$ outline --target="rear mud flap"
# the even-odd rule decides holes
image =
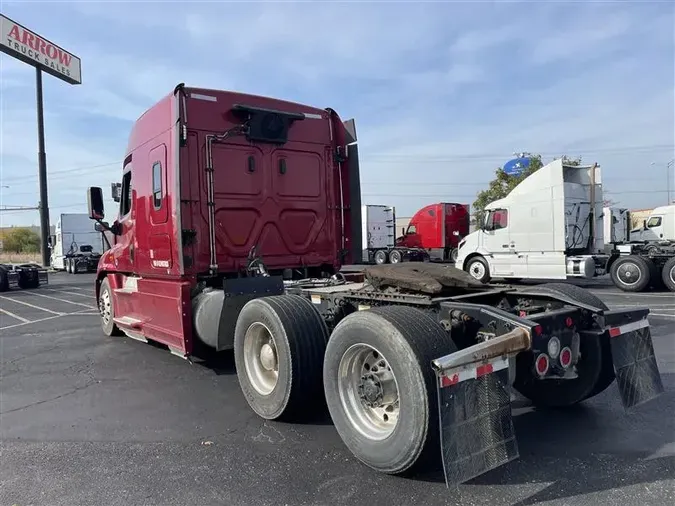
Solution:
[[[519,455],[511,413],[511,390],[509,380],[508,358],[500,358],[484,364],[471,366],[467,368],[443,372],[437,376],[443,466],[447,486],[460,484],[518,458]]]
[[[646,318],[644,319],[608,329],[615,374],[623,405],[626,410],[630,410],[651,400],[662,394],[664,390],[654,351],[649,324]]]

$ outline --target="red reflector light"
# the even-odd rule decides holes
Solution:
[[[560,363],[562,367],[566,369],[571,365],[572,357],[572,353],[570,347],[566,347],[561,350],[560,355]]]
[[[565,322],[567,327],[572,327],[574,323],[574,322],[571,317],[567,317]]]
[[[540,376],[544,376],[548,372],[549,366],[549,360],[547,354],[540,354],[537,358],[535,363],[535,367],[537,372]]]
[[[535,334],[539,336],[540,335],[542,334],[543,330],[542,326],[540,325],[536,325],[538,326],[535,326],[533,330],[534,330]]]
[[[609,329],[609,333],[610,337],[616,337],[620,335],[621,333],[621,332],[620,328],[616,327],[617,328],[611,328]]]

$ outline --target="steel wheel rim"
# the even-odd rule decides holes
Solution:
[[[111,308],[110,295],[108,290],[104,290],[102,294],[100,295],[99,300],[99,310],[103,321],[105,325],[109,324],[111,317]]]
[[[617,275],[620,281],[627,286],[631,286],[637,284],[641,280],[642,276],[641,270],[639,268],[636,263],[630,262],[626,262],[621,264],[617,270]],[[638,277],[634,277],[636,273]]]
[[[479,262],[475,262],[471,264],[470,271],[471,275],[476,279],[479,280],[484,277],[485,273],[485,268],[483,264]]]
[[[244,364],[248,380],[255,390],[262,395],[269,395],[275,388],[278,381],[279,370],[277,349],[276,344],[271,332],[267,326],[259,322],[255,322],[249,326],[245,334],[243,350]]]
[[[675,265],[673,265],[670,270],[669,275],[670,279],[673,284],[675,284]]]
[[[390,262],[393,264],[399,263],[400,259],[398,254],[394,253],[395,254],[392,254],[390,258]]]
[[[338,369],[338,393],[342,407],[350,423],[359,434],[371,440],[381,441],[390,436],[396,428],[399,419],[400,409],[399,389],[395,375],[386,358],[376,348],[359,342],[347,349],[341,358]]]

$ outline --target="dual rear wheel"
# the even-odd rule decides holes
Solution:
[[[291,420],[306,417],[324,398],[337,432],[352,454],[368,466],[385,473],[400,474],[429,461],[438,451],[438,408],[434,374],[430,366],[432,360],[456,350],[449,336],[437,322],[421,311],[406,307],[386,307],[353,313],[342,320],[330,335],[321,316],[307,299],[292,294],[254,299],[245,305],[237,321],[234,344],[236,369],[241,388],[250,407],[262,418],[274,420]]]

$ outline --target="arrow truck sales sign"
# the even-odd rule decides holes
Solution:
[[[5,16],[0,13],[0,51],[12,56],[30,65],[40,68],[45,72],[71,84],[81,84],[81,60],[77,57]]]

